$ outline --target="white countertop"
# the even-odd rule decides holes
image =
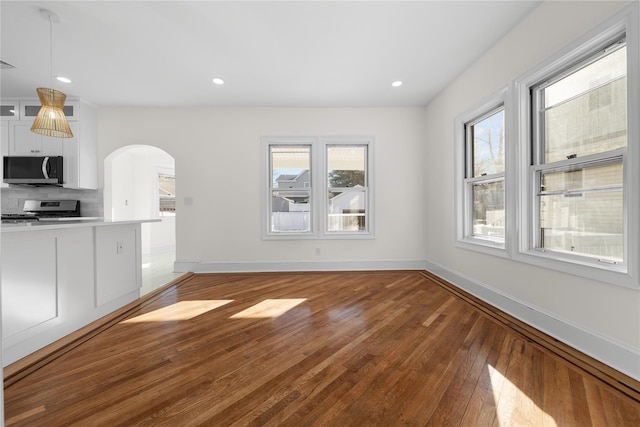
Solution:
[[[57,229],[68,228],[87,227],[104,226],[119,225],[136,224],[154,222],[160,222],[162,219],[111,220],[99,218],[94,218],[90,219],[86,218],[82,220],[48,221],[38,221],[25,223],[7,224],[1,224],[0,229],[1,233],[10,232],[14,232],[31,231]]]

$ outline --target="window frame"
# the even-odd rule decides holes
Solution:
[[[263,150],[266,169],[262,175],[265,182],[264,200],[262,212],[263,222],[263,239],[294,239],[309,238],[313,236],[318,222],[315,212],[316,198],[314,169],[314,160],[316,157],[315,138],[289,138],[267,138],[263,139]],[[272,231],[271,227],[273,195],[272,164],[271,147],[287,147],[285,146],[296,147],[308,146],[310,158],[309,162],[310,172],[310,186],[305,188],[310,188],[309,201],[309,231],[294,231],[288,232],[284,231],[276,232]]]
[[[152,217],[155,218],[160,219],[163,221],[175,221],[176,214],[174,210],[174,215],[162,215],[160,208],[160,190],[159,179],[161,175],[167,176],[171,176],[175,179],[175,169],[161,166],[156,166],[154,170],[153,174],[155,186],[155,190],[153,208],[153,212]],[[177,198],[176,201],[176,209],[177,207]]]
[[[375,239],[374,228],[374,203],[373,190],[374,138],[366,136],[360,137],[325,137],[321,136],[303,137],[262,137],[263,166],[262,177],[263,199],[261,212],[262,220],[262,240],[330,239]],[[271,172],[271,146],[294,146],[309,145],[311,158],[310,163],[311,190],[310,197],[310,230],[306,232],[275,232],[271,231],[272,196],[272,181],[269,176]],[[367,186],[365,210],[366,218],[366,229],[355,231],[329,231],[328,212],[329,208],[328,197],[330,191],[328,183],[328,167],[327,150],[329,146],[366,146],[365,177]]]
[[[637,289],[640,285],[638,272],[640,251],[640,227],[637,220],[640,214],[640,189],[638,185],[640,181],[640,160],[639,79],[640,52],[638,16],[638,4],[628,7],[546,61],[512,82],[511,96],[514,107],[518,142],[517,177],[519,194],[513,194],[517,199],[519,233],[514,236],[517,250],[512,253],[513,259],[569,274],[590,278]],[[627,147],[590,155],[577,159],[569,159],[553,162],[558,167],[581,164],[594,164],[621,159],[623,170],[624,262],[613,264],[597,258],[541,249],[537,247],[539,238],[536,234],[540,223],[538,201],[539,175],[545,168],[541,158],[539,134],[536,127],[534,104],[536,93],[533,89],[547,81],[559,79],[574,69],[601,57],[601,52],[621,38],[626,38],[627,56]]]
[[[371,181],[373,176],[372,172],[373,158],[373,147],[372,140],[365,138],[326,138],[321,138],[321,143],[324,163],[322,172],[324,176],[323,182],[327,183],[323,187],[324,192],[323,197],[323,202],[324,206],[322,218],[323,218],[322,233],[324,238],[339,238],[343,236],[353,237],[357,236],[364,237],[369,237],[373,236],[373,220]],[[339,146],[347,147],[351,146],[358,147],[362,146],[366,147],[364,171],[365,177],[365,185],[363,190],[347,187],[334,187],[330,188],[328,182],[328,148]],[[364,193],[365,199],[365,229],[356,231],[329,231],[329,192],[337,190],[343,192],[357,192]]]
[[[491,254],[504,257],[508,256],[507,250],[510,244],[508,238],[512,221],[509,217],[510,210],[508,202],[509,172],[511,150],[509,142],[511,138],[509,122],[510,109],[507,95],[508,89],[506,85],[487,97],[477,105],[456,117],[455,122],[455,203],[456,225],[456,246],[467,249]],[[473,147],[470,127],[502,110],[504,114],[504,138],[505,142],[504,151],[504,168],[503,172],[477,177],[473,177],[473,157],[471,151]],[[503,239],[484,236],[477,236],[473,234],[473,185],[480,183],[488,183],[500,181],[504,181],[505,235]]]

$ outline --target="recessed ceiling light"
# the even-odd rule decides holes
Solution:
[[[213,78],[213,80],[212,80],[214,84],[219,85],[220,85],[224,84],[224,80],[220,78]]]
[[[71,80],[65,77],[59,76],[57,76],[56,79],[61,82],[66,83],[71,83]]]
[[[391,83],[392,87],[398,87],[402,85],[403,83],[402,81],[398,80]]]

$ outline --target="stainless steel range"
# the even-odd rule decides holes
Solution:
[[[71,220],[81,219],[80,214],[80,200],[26,200],[23,208],[23,212],[18,214],[2,214],[2,224],[22,223],[26,223],[42,221],[48,221]]]

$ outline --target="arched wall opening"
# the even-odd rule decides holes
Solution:
[[[130,145],[118,149],[108,155],[104,161],[104,219],[116,220],[149,219],[160,219],[156,222],[143,223],[141,232],[142,250],[143,283],[142,294],[167,283],[174,278],[173,269],[175,261],[175,247],[176,241],[175,230],[175,159],[161,148],[145,145]]]

